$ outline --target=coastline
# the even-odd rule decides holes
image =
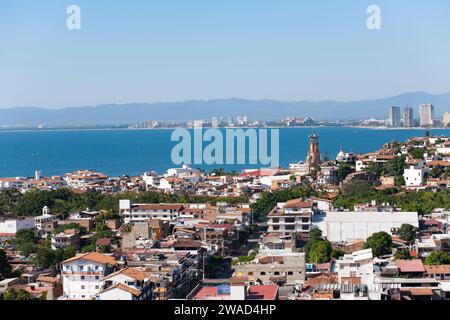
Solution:
[[[303,129],[336,128],[360,129],[369,130],[378,130],[401,131],[415,130],[419,131],[426,130],[450,130],[450,127],[431,127],[427,128],[423,127],[414,127],[406,128],[402,127],[398,128],[384,127],[369,127],[361,126],[343,125],[341,126],[299,126],[295,127],[279,126],[258,126],[254,127],[248,126],[231,127],[229,126],[217,128],[206,127],[203,129]],[[5,133],[34,132],[68,132],[91,131],[150,131],[183,129],[192,130],[195,128],[179,126],[179,127],[143,128],[117,128],[113,127],[95,128],[55,128],[41,129],[37,128],[17,129],[0,129],[0,134]]]

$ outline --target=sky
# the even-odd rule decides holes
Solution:
[[[381,0],[281,0],[72,0],[0,0],[0,108],[20,106],[36,106],[53,108],[118,103],[169,101],[228,98],[295,100],[332,100],[347,101],[382,98],[413,91],[441,93],[450,91],[450,0],[413,0],[403,1]],[[68,30],[66,8],[73,3],[81,8],[81,30]],[[366,25],[368,5],[378,5],[381,10],[381,30],[369,30]]]

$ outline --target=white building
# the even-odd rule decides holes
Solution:
[[[14,237],[19,230],[26,229],[34,229],[35,227],[35,221],[34,217],[28,217],[30,218],[16,219],[12,219],[1,221],[0,222],[0,237]]]
[[[151,280],[149,273],[143,271],[137,268],[126,268],[111,274],[104,278],[104,289],[96,295],[96,300],[152,300],[153,294],[153,283]]]
[[[172,168],[167,170],[166,177],[188,178],[195,177],[199,177],[202,175],[201,174],[200,170],[189,167],[189,165],[185,164],[183,164],[181,168]]]
[[[313,214],[311,202],[303,202],[300,198],[283,203],[278,203],[276,207],[268,214],[268,232],[287,234],[297,232],[308,233],[311,225],[311,219]]]
[[[95,297],[103,288],[103,281],[105,277],[115,271],[115,269],[117,262],[112,256],[101,254],[94,252],[78,255],[62,262],[61,265],[61,272],[63,279],[63,294],[62,299],[76,300],[91,299]]]
[[[175,221],[179,216],[182,211],[183,206],[179,204],[131,204],[131,200],[119,200],[119,213],[123,216],[125,223],[136,222],[140,222],[147,221],[151,219],[158,219],[166,221]]]
[[[48,207],[46,206],[44,206],[42,210],[42,215],[40,216],[35,217],[35,226],[38,231],[44,230],[45,226],[45,224],[58,220],[58,216],[54,215],[51,215]]]
[[[337,171],[336,167],[332,166],[322,166],[319,175],[318,174],[317,184],[322,185],[333,185],[338,184],[339,180],[338,176],[337,175]]]
[[[160,177],[156,172],[152,171],[151,172],[147,172],[143,174],[142,178],[145,184],[147,190],[153,188],[157,188],[160,184]]]
[[[409,224],[419,228],[418,213],[416,212],[335,212],[331,211],[323,214],[314,215],[313,225],[321,230],[324,236],[331,242],[341,242],[355,240],[365,240],[374,233],[383,231],[392,234],[392,228],[398,228],[403,224]]]
[[[424,181],[425,169],[419,168],[415,168],[415,167],[411,165],[409,169],[405,169],[404,172],[403,176],[407,187],[415,187],[420,186],[422,185]]]
[[[352,278],[361,278],[361,284],[370,287],[372,286],[374,274],[372,249],[365,249],[367,250],[356,251],[350,254],[344,255],[342,259],[336,261],[337,268],[338,274],[338,280],[340,284],[345,284],[348,279],[351,284],[352,282]]]
[[[336,161],[339,162],[354,163],[356,160],[356,155],[351,152],[345,152],[341,147],[341,149],[336,158]]]
[[[430,104],[422,104],[420,107],[420,112],[419,110],[420,116],[420,126],[423,127],[433,126],[434,122],[434,105]]]

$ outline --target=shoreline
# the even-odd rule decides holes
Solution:
[[[415,131],[428,130],[450,130],[450,127],[433,127],[429,128],[421,127],[414,127],[406,128],[402,127],[398,128],[382,127],[370,127],[346,125],[340,126],[300,126],[296,127],[274,126],[261,126],[253,127],[249,126],[229,127],[230,126],[217,128],[207,127],[202,129],[309,129],[332,128],[364,129],[365,130],[379,130],[400,131],[417,130]],[[184,129],[191,130],[195,128],[187,127],[175,127],[171,128],[167,127],[155,128],[122,128],[107,127],[103,128],[55,128],[41,129],[37,128],[31,129],[0,129],[0,134],[5,133],[32,132],[66,132],[89,131],[145,131],[168,130]]]

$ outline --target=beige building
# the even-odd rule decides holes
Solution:
[[[305,281],[305,253],[287,253],[280,255],[263,255],[248,263],[238,263],[235,267],[235,272],[234,276],[239,277],[245,277],[248,283],[252,284],[259,281],[265,283],[275,283],[279,285],[302,285]]]

